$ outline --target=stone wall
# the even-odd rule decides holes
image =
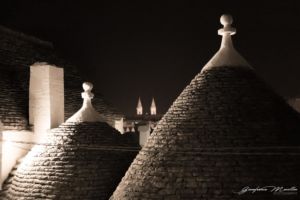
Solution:
[[[28,129],[28,90],[27,91],[22,87],[23,83],[22,78],[20,81],[19,77],[22,76],[23,80],[28,78],[27,74],[20,70],[18,74],[16,71],[10,70],[8,66],[6,67],[9,69],[1,70],[0,75],[0,114],[0,118],[4,125],[4,129],[9,130],[21,130]]]

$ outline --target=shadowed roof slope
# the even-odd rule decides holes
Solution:
[[[218,57],[214,62],[210,61],[182,92],[159,123],[143,148],[136,157],[111,198],[115,200],[144,199],[186,199],[225,200],[240,199],[244,197],[262,200],[273,199],[272,194],[258,193],[253,197],[248,193],[241,196],[236,193],[246,186],[253,187],[270,185],[290,187],[299,186],[300,174],[300,121],[299,114],[286,104],[284,100],[273,92],[255,73],[252,67],[236,52],[232,56],[232,47],[221,44],[221,48],[214,58]],[[231,21],[229,16],[222,16],[226,19],[223,31],[223,42],[229,38],[234,29],[226,26]],[[223,53],[229,57],[222,61]]]

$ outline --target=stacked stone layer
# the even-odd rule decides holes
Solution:
[[[159,123],[143,148],[137,156],[111,198],[116,200],[139,199],[203,199],[211,200],[255,199],[263,200],[276,198],[273,194],[265,193],[239,195],[235,193],[247,186],[254,187],[269,185],[289,187],[294,186],[300,188],[300,116],[259,79],[253,70],[240,67],[228,67],[224,66],[210,69],[198,74],[179,96]],[[297,199],[299,195],[292,195],[282,198]]]
[[[3,123],[6,130],[23,130],[29,128],[28,120],[29,88],[30,66],[36,62],[46,62],[64,68],[65,84],[65,118],[67,119],[79,109],[82,104],[82,100],[80,96],[81,92],[81,85],[83,81],[78,72],[75,66],[58,57],[55,53],[52,44],[20,33],[15,32],[0,26],[0,89],[1,93],[0,104],[0,119]],[[97,97],[94,102],[94,105],[97,110],[102,113],[106,120],[112,125],[115,119],[119,119],[124,116],[110,105],[103,100],[101,95],[96,92]]]
[[[0,119],[4,125],[4,129],[15,130],[22,130],[28,128],[28,110],[24,110],[24,102],[28,101],[28,95],[22,87],[22,84],[18,78],[22,73],[21,71],[18,75],[15,71],[7,70],[1,70],[0,75],[0,103],[1,101],[0,110]]]
[[[12,200],[47,199],[88,199],[108,199],[125,173],[128,167],[134,158],[139,149],[135,140],[129,135],[122,135],[117,131],[105,123],[98,122],[94,123],[87,122],[82,124],[68,123],[64,123],[58,128],[52,130],[49,134],[45,144],[35,146],[17,169],[8,190],[3,194],[3,199]]]

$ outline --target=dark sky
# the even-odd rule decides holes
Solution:
[[[126,113],[134,113],[138,96],[142,96],[142,102],[148,107],[153,95],[156,99],[159,112],[165,112],[183,89],[219,48],[221,38],[217,35],[217,31],[221,26],[219,22],[220,14],[229,13],[235,18],[233,26],[237,28],[237,35],[233,38],[236,48],[253,66],[266,81],[281,94],[287,96],[300,94],[300,5],[295,1],[241,1],[204,1],[200,0],[194,1],[145,1],[117,1],[59,0],[6,0],[1,0],[0,7],[0,24],[38,37],[53,42],[56,49],[60,54],[78,66],[86,79],[92,81],[97,88],[103,93],[107,100]]]

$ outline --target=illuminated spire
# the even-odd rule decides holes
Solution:
[[[81,93],[81,95],[84,100],[83,99],[83,104],[80,110],[76,112],[73,116],[69,118],[66,122],[98,122],[96,121],[104,122],[104,120],[100,115],[94,108],[92,105],[91,100],[93,99],[94,95],[91,91],[93,87],[93,84],[88,82],[84,82],[83,85],[84,92]]]
[[[222,36],[222,41],[221,46],[219,50],[207,64],[203,67],[202,71],[210,69],[214,67],[218,67],[227,66],[227,67],[234,66],[238,66],[243,67],[252,68],[249,64],[235,49],[232,43],[232,41],[231,36],[235,34],[236,33],[236,29],[231,26],[233,20],[231,16],[232,15],[222,15],[220,19],[220,21],[223,26],[224,27],[218,30],[218,34]]]
[[[152,98],[152,100],[150,110],[151,115],[156,115],[157,113],[156,106],[154,98]]]
[[[137,112],[137,115],[142,115],[143,113],[143,109],[140,97],[139,96],[138,103],[136,108]]]

